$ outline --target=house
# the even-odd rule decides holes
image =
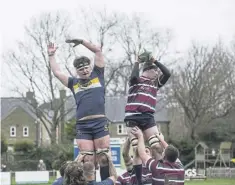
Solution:
[[[13,146],[16,141],[25,140],[31,141],[37,145],[41,145],[43,143],[50,142],[43,126],[40,122],[36,115],[34,111],[34,108],[29,104],[36,102],[34,99],[34,95],[31,91],[26,93],[26,98],[12,97],[1,97],[1,134],[3,134],[6,139],[10,149]],[[26,102],[28,101],[29,103]]]
[[[105,100],[106,101],[105,105],[106,115],[108,119],[110,122],[109,131],[110,129],[110,136],[113,138],[125,138],[127,135],[127,130],[124,122],[125,110],[126,100],[127,100],[125,96],[119,96],[111,97],[107,96]],[[156,123],[158,124],[159,128],[164,135],[166,140],[169,138],[169,124],[170,122],[167,115],[167,110],[165,107],[164,100],[162,96],[158,96],[157,99],[158,104],[157,102],[155,117]],[[76,112],[76,107],[75,103],[74,98],[75,97],[71,96],[65,101],[64,109],[66,110],[64,111],[74,109],[71,111],[66,111],[69,113],[65,115],[65,120],[67,121],[71,120],[75,118]]]
[[[59,98],[55,98],[54,101],[50,102],[46,102],[40,105],[39,104],[39,109],[43,112],[46,119],[50,124],[57,124],[56,127],[56,142],[58,143],[62,142],[63,144],[64,136],[66,134],[62,134],[60,133],[64,133],[64,125],[66,121],[64,118],[67,113],[69,113],[70,110],[67,109],[65,112],[64,105],[65,103],[69,97],[66,96],[66,90],[62,89],[60,90],[59,91]],[[53,122],[53,116],[55,116],[57,117],[56,122]],[[76,108],[74,107],[70,108],[72,109]]]
[[[26,92],[26,98],[21,98],[11,97],[7,98],[1,97],[1,132],[7,140],[9,145],[12,146],[16,141],[23,140],[29,140],[33,142],[38,145],[45,145],[50,144],[50,138],[48,134],[44,125],[40,121],[36,115],[35,110],[30,104],[36,103],[34,97],[34,93],[30,92]],[[108,97],[107,95],[105,106],[106,111],[106,115],[110,123],[110,134],[112,138],[123,138],[127,136],[126,127],[124,121],[123,123],[125,110],[126,100],[126,96]],[[59,116],[61,117],[60,122],[60,127],[58,128],[57,137],[60,140],[59,136],[62,136],[64,131],[64,124],[69,121],[75,118],[76,111],[76,107],[75,102],[73,96],[66,96],[66,90],[60,90],[60,98],[54,102],[60,110]],[[155,119],[160,129],[163,133],[166,139],[168,138],[169,134],[169,121],[167,117],[167,111],[164,105],[164,101],[162,97],[158,95],[157,99],[158,103],[157,102],[156,110]],[[47,118],[49,120],[53,112],[51,109],[51,103],[45,103],[41,105],[40,104],[39,108]]]

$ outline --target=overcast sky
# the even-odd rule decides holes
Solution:
[[[229,43],[235,35],[235,0],[146,0],[142,1],[132,0],[120,0],[116,1],[110,0],[86,0],[82,2],[78,0],[3,0],[1,3],[1,29],[1,51],[5,51],[8,49],[13,47],[15,40],[23,38],[23,26],[28,23],[31,17],[39,15],[41,12],[61,10],[65,10],[73,12],[77,7],[82,6],[101,7],[105,4],[108,9],[127,13],[138,12],[143,12],[155,25],[159,27],[172,29],[174,33],[174,37],[173,44],[170,46],[175,50],[181,52],[185,51],[189,46],[192,40],[195,40],[200,43],[211,44],[215,42],[220,38],[226,43]],[[1,89],[1,96],[9,96],[12,94],[3,86]],[[7,80],[2,75],[1,84]],[[6,70],[4,66],[1,61],[1,66],[2,70]]]

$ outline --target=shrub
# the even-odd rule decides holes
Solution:
[[[180,157],[179,157],[182,163],[185,165],[191,161],[195,158],[194,148],[196,145],[197,144],[191,141],[184,141],[186,140],[176,141],[173,140],[168,142],[170,143],[176,147],[177,147],[180,153]]]
[[[68,140],[73,142],[74,139],[76,135],[76,120],[71,120],[69,123],[65,124],[65,129],[66,137]]]
[[[26,153],[24,152],[29,152],[33,150],[34,148],[34,143],[30,141],[26,140],[21,140],[23,141],[18,141],[14,144],[14,148],[15,152],[22,152]]]
[[[1,154],[5,153],[6,152],[8,148],[6,140],[2,133],[1,134]]]
[[[19,151],[14,153],[14,160],[9,163],[8,165],[10,169],[14,171],[18,170],[22,171],[31,170],[37,170],[37,166],[40,159],[42,159],[44,162],[48,171],[54,169],[58,170],[63,162],[70,160],[73,160],[73,144],[67,145],[52,145],[47,147],[43,147],[33,148],[32,145],[24,142],[24,144],[18,142],[16,145],[16,151]]]
[[[73,160],[73,146],[72,144],[70,145],[55,145],[47,147],[43,147],[37,148],[29,155],[29,159],[33,159],[37,160],[37,163],[41,158],[44,162],[48,170],[54,169],[58,170],[63,162],[69,160]]]

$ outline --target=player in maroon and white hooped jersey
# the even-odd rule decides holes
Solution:
[[[134,150],[134,167],[136,175],[138,180],[138,184],[141,184],[141,180],[142,174],[140,166],[135,164],[141,161],[136,150],[137,145],[138,141],[136,137],[132,135],[130,131],[132,127],[138,126],[143,132],[146,140],[148,141],[151,148],[154,149],[160,153],[162,152],[162,149],[157,147],[159,141],[155,134],[159,134],[158,128],[154,119],[155,110],[156,104],[156,98],[158,90],[167,82],[171,75],[169,70],[162,64],[153,58],[151,52],[144,51],[138,58],[135,63],[130,79],[129,84],[129,89],[126,107],[125,108],[125,120],[132,146]],[[144,63],[143,68],[143,72],[141,76],[139,74],[139,63]]]
[[[137,185],[137,180],[133,167],[133,160],[129,154],[130,146],[130,142],[129,138],[127,138],[123,146],[122,154],[126,168],[127,171],[121,175],[117,177],[116,185]],[[143,173],[142,174],[142,182],[144,185],[148,185],[152,184],[152,175],[150,171],[143,165],[142,167],[142,163],[141,163],[142,169]],[[151,156],[151,151],[149,147],[147,146],[145,146],[145,151],[147,154],[147,155]]]
[[[156,135],[158,138],[161,144],[164,149],[163,158],[159,160],[157,159],[152,158],[145,152],[144,139],[142,131],[137,127],[133,127],[131,132],[134,135],[138,138],[138,153],[142,161],[152,174],[152,184],[155,185],[162,185],[170,183],[176,185],[184,185],[184,180],[185,172],[184,167],[180,160],[178,159],[179,155],[179,153],[178,149],[171,145],[168,145],[165,141],[161,135]]]

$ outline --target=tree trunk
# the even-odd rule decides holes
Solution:
[[[56,144],[57,142],[57,140],[56,137],[57,139],[56,128],[53,127],[51,130],[51,144]]]
[[[198,137],[197,136],[196,129],[195,128],[191,128],[190,135],[190,139],[193,141],[197,141]]]

